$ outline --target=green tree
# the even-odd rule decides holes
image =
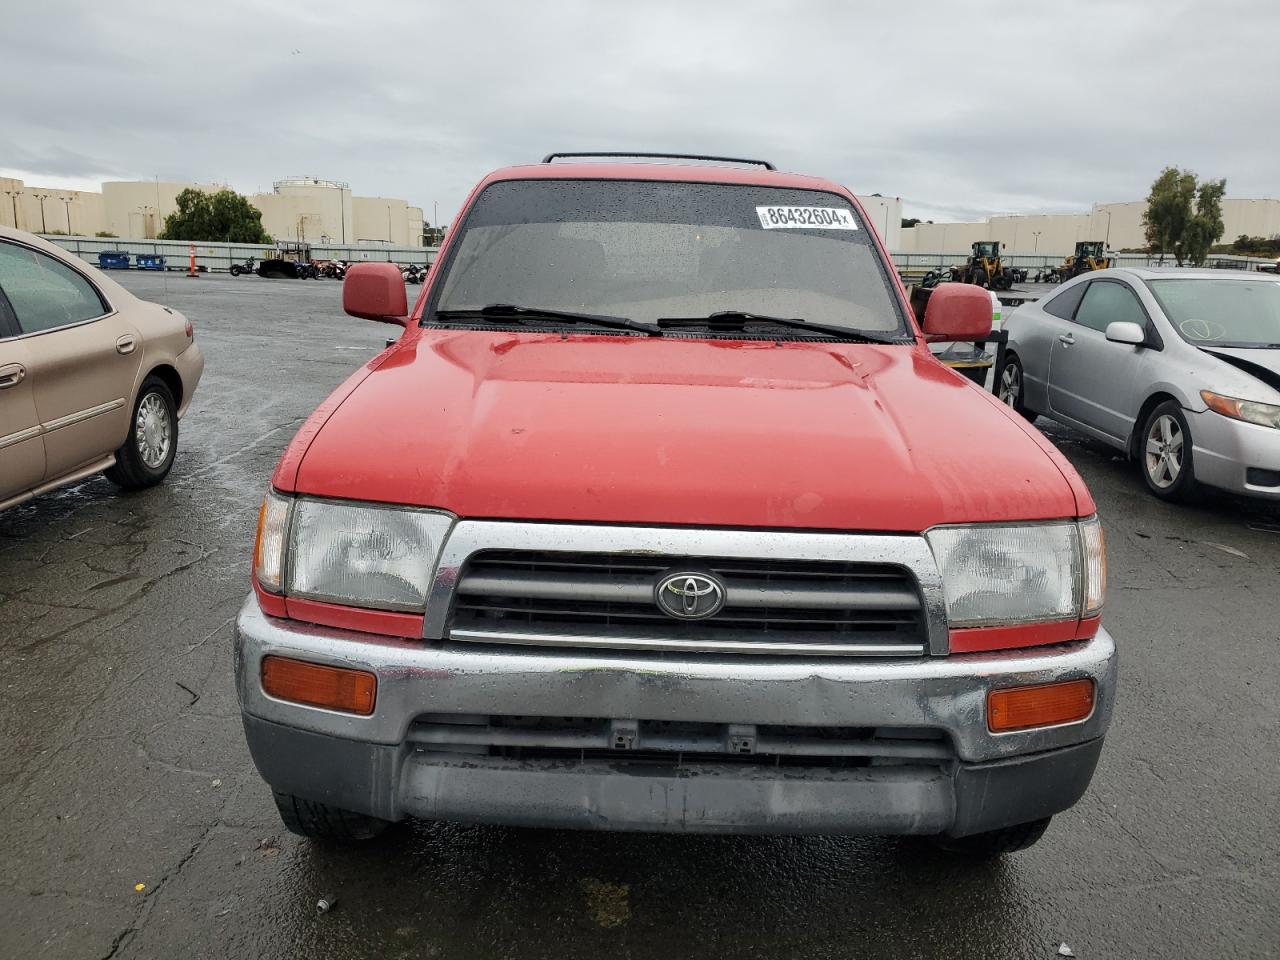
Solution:
[[[179,193],[176,199],[178,209],[167,217],[158,239],[268,244],[273,240],[264,230],[261,223],[261,212],[249,203],[247,199],[231,190],[223,189],[211,194],[200,190],[188,188]]]
[[[920,218],[901,218],[901,227],[905,229],[914,227],[921,222]]]
[[[1225,180],[1199,182],[1196,173],[1170,166],[1163,169],[1152,185],[1143,219],[1149,253],[1159,253],[1162,263],[1166,254],[1172,253],[1180,267],[1188,260],[1194,264],[1202,264],[1211,248],[1224,233],[1221,204],[1226,184]]]
[[[1166,253],[1173,252],[1181,266],[1183,255],[1183,236],[1192,214],[1192,204],[1196,191],[1196,177],[1194,173],[1167,166],[1154,181],[1147,202],[1147,209],[1143,216],[1146,238],[1150,252],[1159,254],[1162,263]]]
[[[1185,256],[1194,265],[1203,265],[1211,247],[1223,236],[1224,228],[1221,206],[1226,184],[1225,178],[1200,184],[1197,191],[1195,211],[1188,222],[1184,231],[1183,244]]]

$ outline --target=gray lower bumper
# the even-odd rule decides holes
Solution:
[[[632,655],[394,640],[266,617],[251,596],[236,623],[237,683],[249,745],[260,773],[275,789],[388,819],[410,816],[530,825],[644,830],[827,833],[970,833],[1050,815],[1074,804],[1088,785],[1109,720],[1114,694],[1117,655],[1110,635],[1045,649],[993,654],[874,661],[698,656],[658,658]],[[920,728],[941,733],[955,750],[947,762],[845,767],[690,765],[654,770],[619,760],[526,760],[442,751],[409,736],[415,719],[427,713],[437,716],[511,715],[604,717],[731,724]],[[379,677],[375,714],[356,717],[274,700],[260,689],[261,659],[270,653],[368,670]],[[1047,729],[995,735],[986,730],[985,699],[990,688],[1089,677],[1097,684],[1097,706],[1086,720]]]
[[[923,766],[887,766],[845,770],[791,768],[785,771],[686,766],[676,775],[661,776],[620,763],[537,762],[433,753],[404,747],[340,741],[246,716],[244,722],[250,750],[261,772],[277,790],[389,819],[404,817],[561,828],[706,833],[733,832],[815,834],[969,834],[1050,816],[1073,805],[1087,788],[1101,749],[1102,739],[1041,754],[981,764],[958,764],[953,770]]]

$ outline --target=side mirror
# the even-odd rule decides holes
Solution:
[[[404,278],[395,264],[379,262],[353,264],[346,272],[343,283],[343,307],[346,313],[360,318],[406,326],[408,321],[408,307]]]
[[[991,336],[993,309],[990,291],[976,285],[950,282],[938,285],[931,294],[924,312],[923,330],[928,341],[979,341]]]
[[[1117,321],[1109,324],[1105,331],[1106,340],[1113,342],[1138,346],[1146,344],[1146,333],[1142,326],[1135,322]]]

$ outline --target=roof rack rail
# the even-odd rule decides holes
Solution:
[[[726,162],[740,164],[759,166],[771,171],[777,170],[774,164],[764,160],[707,155],[669,153],[617,151],[607,152],[588,151],[590,152],[561,152],[546,154],[541,163],[551,164],[555,159],[574,158],[626,158],[649,159],[677,159]]]

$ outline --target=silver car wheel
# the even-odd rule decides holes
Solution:
[[[1020,371],[1016,364],[1007,364],[1003,370],[998,395],[999,400],[1008,406],[1015,408],[1020,400],[1021,388],[1021,380]]]
[[[1152,421],[1146,440],[1145,463],[1148,476],[1153,484],[1160,489],[1167,489],[1177,482],[1184,464],[1184,434],[1179,423],[1172,415],[1164,414]]]
[[[149,393],[143,398],[138,407],[135,423],[135,434],[138,453],[144,464],[149,468],[154,470],[163,466],[169,454],[172,441],[172,432],[170,418],[167,406],[161,396],[155,393]]]

